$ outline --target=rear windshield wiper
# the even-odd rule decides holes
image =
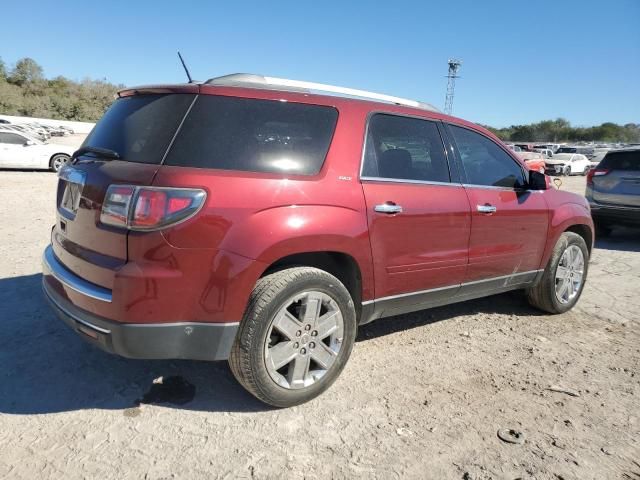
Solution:
[[[72,156],[72,160],[74,160],[78,157],[86,153],[92,153],[102,158],[113,160],[117,160],[121,158],[120,154],[113,150],[105,148],[90,146],[84,146],[74,152]]]

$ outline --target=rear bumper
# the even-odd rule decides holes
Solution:
[[[640,226],[640,208],[628,207],[606,206],[591,202],[590,201],[591,213],[595,221],[605,222],[613,224],[629,225]]]
[[[228,358],[238,329],[239,323],[211,323],[191,322],[128,324],[106,319],[78,307],[58,293],[49,283],[52,279],[79,293],[89,295],[94,294],[95,286],[84,281],[64,268],[50,252],[49,246],[43,256],[43,289],[45,297],[59,318],[84,339],[105,351],[129,358],[146,359],[182,359],[205,360],[223,360]],[[104,295],[101,301],[110,301]]]

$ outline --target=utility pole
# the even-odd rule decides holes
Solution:
[[[445,114],[452,115],[454,94],[455,92],[455,79],[460,77],[457,74],[462,62],[461,60],[453,59],[448,59],[448,71],[447,80],[448,78],[445,105]]]

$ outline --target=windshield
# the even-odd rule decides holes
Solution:
[[[81,147],[93,147],[111,150],[118,153],[122,160],[131,162],[155,164],[160,164],[169,145],[178,127],[195,96],[191,94],[147,94],[121,98],[117,99],[107,111],[91,132]]]

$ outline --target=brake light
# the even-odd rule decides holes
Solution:
[[[587,185],[593,185],[593,177],[596,176],[601,176],[605,175],[609,173],[609,169],[603,169],[593,168],[587,172]]]
[[[191,189],[159,187],[144,187],[121,185],[111,185],[107,190],[103,204],[100,219],[101,223],[126,228],[132,230],[156,230],[177,224],[195,215],[203,205],[206,198],[206,192],[200,189]]]

